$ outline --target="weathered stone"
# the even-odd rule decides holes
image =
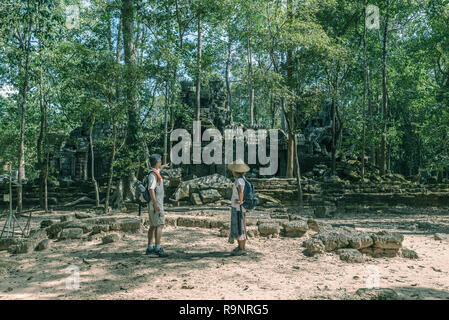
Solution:
[[[418,254],[413,250],[403,248],[401,251],[401,255],[403,258],[412,259],[418,259]]]
[[[56,238],[57,236],[62,230],[66,224],[67,223],[63,222],[61,223],[57,223],[53,224],[45,229],[49,238],[52,239]]]
[[[60,217],[60,222],[62,222],[73,221],[74,217],[73,215],[64,215]]]
[[[104,224],[110,225],[117,222],[117,219],[112,217],[103,217],[101,218],[92,218],[84,219],[83,221],[84,223],[93,224]]]
[[[374,288],[370,289],[366,288],[361,288],[356,291],[356,296],[361,299],[364,300],[398,300],[399,298],[398,294],[393,289],[387,288]]]
[[[177,225],[179,226],[188,227],[210,228],[210,222],[209,220],[205,218],[195,217],[179,217],[177,221]]]
[[[325,251],[332,251],[341,248],[347,247],[349,244],[349,236],[348,232],[341,228],[334,228],[330,229],[321,230],[317,236],[323,243],[325,247]]]
[[[436,240],[446,240],[449,238],[443,234],[439,233],[435,233],[434,238]]]
[[[314,213],[315,217],[320,218],[325,218],[330,216],[336,211],[336,207],[334,206],[319,206],[315,208]]]
[[[223,220],[211,219],[209,220],[210,226],[210,228],[221,228],[223,226],[224,222]],[[247,225],[248,227],[248,224]]]
[[[81,228],[83,231],[83,233],[87,233],[91,231],[92,231],[93,226],[89,224],[81,223],[80,223],[69,221],[70,222],[66,222],[63,228],[64,229],[77,228]]]
[[[229,229],[222,228],[220,229],[219,230],[219,236],[222,237],[228,237],[229,235]]]
[[[278,223],[263,223],[258,225],[258,230],[261,236],[278,235],[280,231],[280,227]]]
[[[81,212],[77,212],[76,214],[75,212],[75,217],[78,219],[83,219],[92,218],[92,215],[91,215],[87,213]]]
[[[337,250],[337,253],[342,261],[343,261],[351,263],[360,263],[364,262],[364,258],[362,254],[358,250],[354,249],[341,249]]]
[[[201,205],[203,204],[201,200],[200,195],[197,193],[191,193],[190,198],[191,203],[195,205]]]
[[[259,236],[259,234],[258,227],[254,227],[256,226],[252,227],[247,227],[247,233],[248,237],[252,238],[255,237]]]
[[[396,250],[401,248],[403,239],[403,235],[386,231],[381,231],[376,233],[372,234],[372,236],[374,243],[374,247],[378,248],[387,249],[396,249]]]
[[[177,221],[178,217],[166,216],[165,219],[165,224],[171,226],[177,226]]]
[[[40,241],[48,237],[47,236],[46,232],[43,228],[38,230],[31,230],[30,232],[30,236],[27,238],[19,239],[17,243],[8,247],[8,252],[15,254],[29,253],[33,251],[36,247]]]
[[[365,248],[359,249],[361,250],[359,251],[375,258],[388,257],[394,257],[398,255],[399,253],[399,249],[386,249],[374,247],[369,247]]]
[[[173,199],[176,201],[189,198],[190,190],[190,184],[182,183],[180,183],[182,184],[178,187],[173,196]]]
[[[36,248],[34,249],[37,251],[41,251],[49,248],[50,244],[50,240],[49,239],[45,239],[41,241],[40,241]]]
[[[110,230],[110,226],[109,225],[97,224],[99,225],[94,225],[92,229],[92,234],[98,234],[104,232],[108,232]]]
[[[211,203],[216,201],[220,199],[221,197],[220,193],[215,189],[209,189],[205,190],[200,190],[200,196],[203,203]]]
[[[322,252],[325,248],[324,244],[323,243],[320,239],[313,237],[307,240],[302,243],[302,246],[306,248],[307,253],[312,254],[318,253]]]
[[[314,220],[314,219],[311,218],[307,220],[307,222],[309,229],[310,229],[317,232],[321,232],[322,230],[331,229],[332,227],[331,225],[323,222]]]
[[[80,239],[83,234],[83,229],[81,228],[70,228],[66,229],[63,229],[60,234],[59,237],[60,240],[71,239]]]
[[[293,220],[295,221],[290,221],[283,223],[284,232],[286,236],[293,237],[300,237],[304,235],[307,231],[308,230],[308,226],[307,221],[303,220]]]
[[[19,240],[18,238],[4,238],[0,239],[0,251],[6,250],[12,245],[16,245]]]
[[[136,219],[125,219],[119,222],[120,227],[120,231],[126,232],[135,233],[139,232],[141,228],[141,221]]]
[[[186,181],[181,182],[181,183],[175,192],[172,197],[176,201],[185,199],[189,199],[191,192],[196,192],[201,190],[210,189],[214,189],[220,193],[220,198],[222,197],[229,198],[232,185],[232,181],[229,179],[219,174],[213,174],[215,175],[206,176]]]
[[[349,233],[348,240],[349,244],[351,248],[356,249],[360,249],[364,248],[369,247],[373,244],[373,240],[369,233],[358,231],[354,229],[354,231]]]
[[[120,236],[118,234],[115,233],[107,235],[102,238],[102,242],[103,244],[107,244],[115,242],[120,240]]]
[[[52,225],[53,224],[55,223],[51,220],[43,220],[42,222],[41,220],[40,227],[40,228],[44,229]]]

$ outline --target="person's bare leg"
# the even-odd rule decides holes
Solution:
[[[246,242],[246,240],[240,240],[238,241],[239,247],[241,250],[245,250]]]
[[[150,226],[149,230],[148,231],[148,245],[153,245],[153,239],[155,239],[155,232],[156,228]]]
[[[160,245],[161,241],[163,226],[159,226],[155,228],[155,243],[156,245]]]

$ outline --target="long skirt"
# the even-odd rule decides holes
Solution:
[[[242,211],[237,211],[237,209],[233,207],[231,213],[231,222],[229,238],[228,240],[230,244],[234,243],[234,240],[247,240],[246,222],[244,209],[242,207]]]

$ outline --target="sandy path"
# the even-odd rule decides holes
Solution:
[[[231,257],[228,252],[234,248],[224,238],[219,238],[217,229],[166,227],[165,248],[171,257],[163,259],[143,255],[146,244],[146,236],[144,232],[134,235],[127,234],[118,242],[102,246],[99,240],[53,242],[51,249],[42,252],[11,256],[4,252],[0,253],[0,263],[9,267],[9,272],[0,277],[0,299],[341,299],[366,286],[367,279],[375,279],[377,271],[380,287],[395,289],[401,297],[411,299],[449,299],[449,241],[435,241],[431,235],[405,234],[404,247],[415,250],[421,256],[416,261],[398,257],[394,258],[368,259],[364,264],[351,264],[340,261],[338,257],[330,253],[307,258],[302,252],[301,243],[304,239],[286,238],[251,238],[248,244],[249,254],[245,257]],[[80,289],[66,289],[66,280],[70,275],[65,268],[71,265],[79,268],[80,280]]]

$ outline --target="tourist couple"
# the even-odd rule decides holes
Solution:
[[[160,257],[168,257],[161,246],[162,231],[165,224],[164,199],[164,191],[163,180],[160,172],[162,169],[169,168],[168,164],[161,165],[161,156],[157,154],[152,154],[150,158],[151,169],[149,173],[148,182],[149,193],[151,199],[148,205],[149,218],[148,245],[146,252],[147,255],[156,255]],[[236,239],[239,245],[230,253],[233,255],[246,255],[246,251],[245,246],[247,238],[245,215],[245,211],[242,205],[244,201],[244,190],[245,184],[244,175],[251,169],[241,160],[237,160],[227,167],[233,173],[235,180],[232,190],[231,205],[231,224],[229,238],[229,242],[233,244]]]

